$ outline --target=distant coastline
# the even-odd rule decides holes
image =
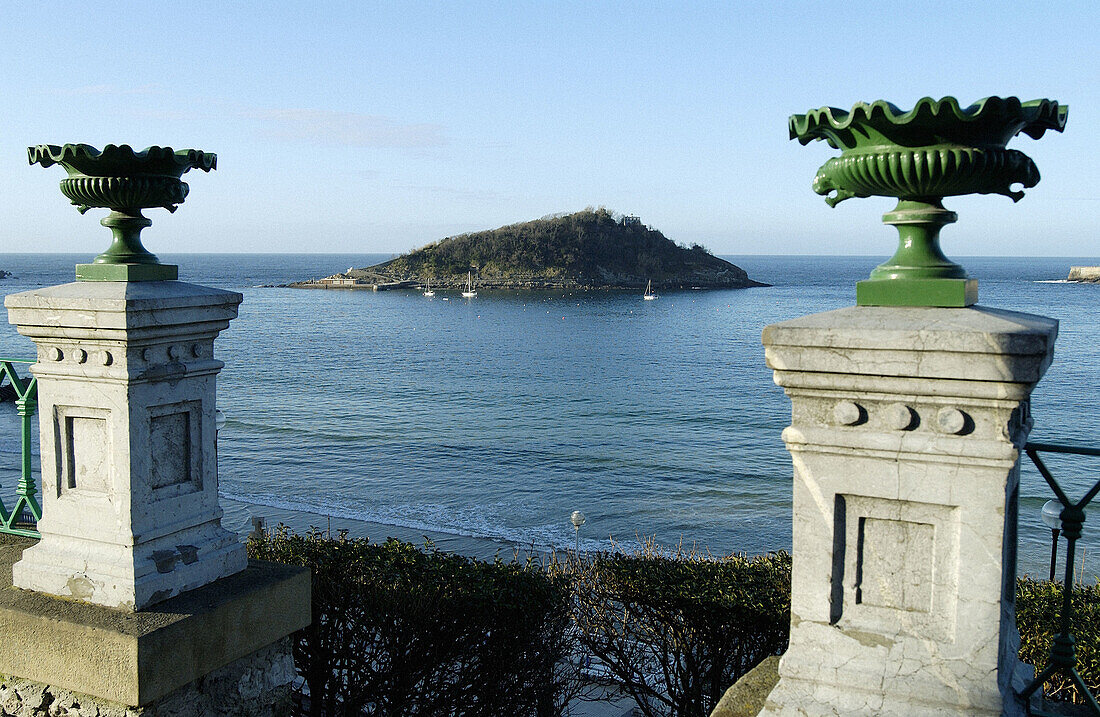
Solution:
[[[681,247],[634,216],[616,216],[601,208],[563,215],[556,215],[496,229],[450,237],[379,264],[291,284],[295,288],[388,290],[430,286],[434,289],[451,290],[462,289],[470,278],[479,289],[549,290],[558,289],[641,289],[651,282],[656,290],[681,289],[744,288],[768,285],[749,278],[744,270],[697,245]]]

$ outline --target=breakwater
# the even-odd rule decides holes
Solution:
[[[1072,266],[1068,276],[1068,281],[1073,281],[1091,283],[1100,283],[1100,266]]]

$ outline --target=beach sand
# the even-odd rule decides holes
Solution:
[[[344,518],[337,518],[304,511],[254,505],[230,499],[222,496],[220,502],[224,512],[222,526],[242,535],[242,539],[253,530],[252,517],[263,517],[266,530],[272,530],[281,524],[287,526],[292,532],[303,534],[315,528],[336,537],[340,530],[347,530],[350,538],[367,538],[373,542],[382,542],[391,537],[419,546],[432,545],[442,551],[459,554],[483,560],[493,560],[497,555],[506,560],[517,554],[524,556],[530,553],[545,554],[550,550],[545,546],[520,546],[484,538],[478,538],[402,527]]]

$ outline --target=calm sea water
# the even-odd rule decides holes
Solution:
[[[216,354],[227,364],[219,379],[219,404],[229,419],[219,441],[221,485],[229,527],[245,531],[250,512],[302,526],[350,526],[373,537],[424,535],[463,550],[471,546],[572,547],[571,511],[581,509],[588,518],[580,533],[582,548],[595,549],[654,535],[661,543],[694,542],[716,553],[762,551],[790,547],[791,465],[779,434],[789,421],[789,402],[764,365],[760,331],[766,324],[854,303],[854,286],[881,258],[727,256],[771,289],[671,292],[650,303],[633,292],[485,292],[469,301],[443,291],[430,300],[415,292],[321,291],[259,288],[376,263],[388,255],[308,255],[164,255],[181,266],[181,279],[243,292],[240,316],[217,343]],[[1054,316],[1062,321],[1054,363],[1033,396],[1034,440],[1100,445],[1100,286],[1059,283],[1071,264],[1100,264],[1098,258],[969,259],[961,261],[980,282],[981,304]],[[80,256],[0,254],[0,266],[16,275],[0,282],[3,294],[68,281]],[[1051,537],[1038,521],[1039,508],[1049,496],[1037,473],[1027,464],[1021,502],[1022,569],[1044,573]],[[0,491],[11,493],[19,447],[13,406],[0,404]],[[1100,459],[1051,459],[1053,470],[1075,492],[1100,477]],[[34,347],[5,324],[0,327],[0,357],[31,357]],[[1099,573],[1100,527],[1086,523],[1086,567]]]

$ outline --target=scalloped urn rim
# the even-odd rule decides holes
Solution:
[[[1016,187],[1030,188],[1037,184],[1041,176],[1033,161],[1020,151],[1006,148],[1007,141],[1022,131],[1037,140],[1048,130],[1064,131],[1069,108],[1047,98],[1022,102],[1016,97],[987,97],[963,109],[953,96],[936,100],[924,96],[907,113],[885,100],[855,104],[849,112],[828,106],[789,118],[789,136],[804,145],[822,139],[842,153],[826,161],[818,170],[813,183],[814,192],[824,195],[830,207],[851,197],[888,196],[908,200],[930,200],[968,194],[1001,194],[1018,202],[1024,192]]]
[[[137,153],[130,145],[108,144],[101,150],[86,144],[71,143],[62,145],[39,144],[27,148],[29,163],[49,167],[59,163],[66,171],[68,176],[60,181],[61,191],[82,214],[94,207],[111,209],[111,213],[99,223],[112,231],[112,245],[90,264],[77,264],[77,279],[81,281],[129,281],[174,280],[178,278],[177,266],[160,264],[156,256],[142,246],[140,232],[152,223],[142,215],[142,209],[162,207],[173,213],[188,195],[188,185],[181,176],[193,168],[208,172],[216,168],[217,154],[191,149],[175,150],[171,147],[151,146]]]
[[[198,169],[207,172],[217,168],[217,154],[194,149],[175,150],[170,147],[152,146],[140,151],[134,151],[130,145],[107,144],[102,151],[90,145],[79,143],[59,145],[40,144],[27,148],[29,164],[41,164],[44,168],[59,164],[64,167],[70,176],[111,177],[161,176],[179,178],[190,169]]]
[[[857,305],[968,307],[977,301],[977,283],[943,254],[938,242],[941,227],[956,220],[955,214],[942,208],[944,196],[997,193],[1018,200],[1024,193],[1014,187],[1032,187],[1040,180],[1039,170],[1025,153],[1005,147],[1021,131],[1038,140],[1047,130],[1064,131],[1069,108],[1047,98],[1022,102],[1016,97],[987,97],[964,108],[951,96],[937,100],[924,96],[907,112],[884,100],[857,103],[847,111],[828,106],[788,117],[789,138],[805,145],[820,139],[841,152],[820,166],[813,181],[813,191],[824,196],[831,207],[851,197],[885,196],[898,198],[898,207],[882,219],[896,227],[900,235],[895,255],[874,270],[868,280],[857,282]]]
[[[789,116],[789,136],[804,145],[816,140],[825,140],[831,147],[845,151],[889,145],[909,148],[948,144],[977,147],[1005,147],[1010,139],[1022,131],[1037,140],[1048,130],[1063,132],[1069,108],[1055,100],[1039,99],[1023,102],[1016,97],[986,97],[964,108],[951,95],[938,100],[924,96],[908,112],[887,101],[858,102],[848,111],[828,106]]]

